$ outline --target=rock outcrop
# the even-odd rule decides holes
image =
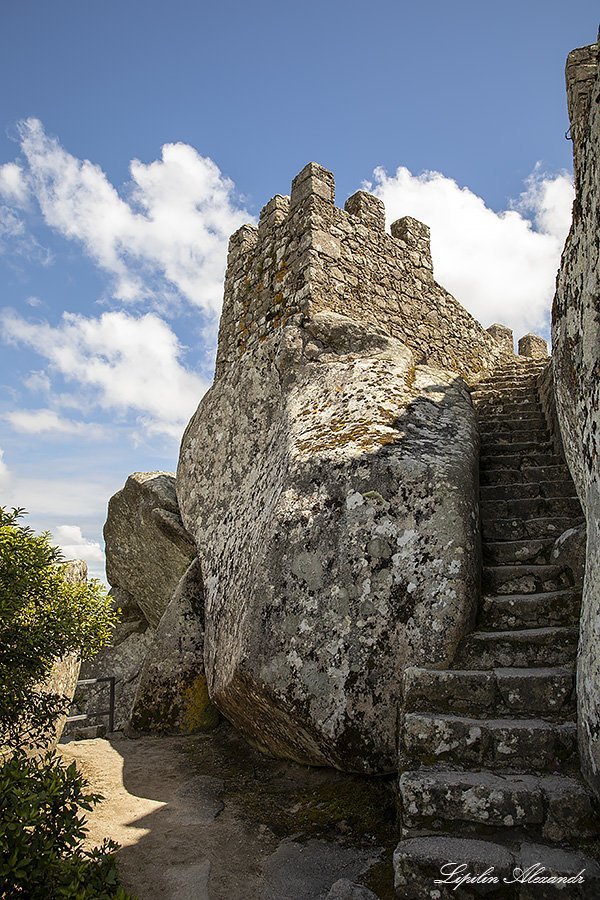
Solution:
[[[205,666],[210,694],[217,706],[256,746],[270,754],[357,771],[392,771],[396,754],[396,712],[403,668],[412,662],[446,666],[473,618],[478,590],[477,485],[478,442],[475,416],[466,386],[458,374],[439,369],[442,357],[466,372],[500,353],[500,346],[433,281],[426,229],[414,219],[395,226],[392,238],[383,232],[383,206],[363,191],[339,211],[332,203],[332,176],[312,163],[294,182],[291,201],[276,197],[263,211],[257,237],[246,227],[232,237],[215,381],[183,436],[176,488],[185,527],[196,539],[206,590]],[[425,280],[432,309],[439,303],[438,332],[429,349],[439,368],[423,365],[425,313],[421,304],[412,332],[410,296],[417,276]],[[338,278],[352,290],[329,284],[336,253]],[[408,293],[404,309],[393,297]],[[385,298],[388,282],[396,294]]]
[[[163,615],[146,654],[135,698],[131,719],[132,727],[143,731],[172,732],[193,732],[214,727],[218,721],[218,712],[209,699],[203,663],[204,633],[204,593],[199,560],[195,559],[182,577],[173,597]]]
[[[104,528],[107,578],[112,588],[132,599],[126,607],[135,604],[149,625],[156,628],[181,578],[196,554],[193,542],[183,527],[177,502],[174,477],[171,473],[160,472],[138,473],[129,476],[123,488],[110,499],[107,520]]]
[[[600,189],[598,178],[600,163],[600,73],[598,44],[573,51],[569,56],[566,71],[571,136],[573,140],[576,196],[573,209],[573,222],[562,258],[553,309],[554,376],[558,411],[566,456],[587,519],[587,548],[578,663],[578,708],[579,740],[585,774],[600,797],[600,398],[600,267],[598,234],[600,227]]]
[[[122,620],[115,630],[111,644],[82,666],[82,677],[89,678],[114,675],[116,680],[115,711],[115,724],[118,730],[129,725],[142,666],[149,652],[157,652],[156,638],[157,628],[179,585],[195,556],[194,543],[183,527],[177,503],[174,475],[164,472],[132,473],[121,490],[110,499],[104,533],[106,548],[106,569],[115,606],[122,610]],[[98,705],[97,697],[105,688],[88,689],[88,709]]]

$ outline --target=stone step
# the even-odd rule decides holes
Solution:
[[[577,519],[582,517],[581,505],[577,496],[569,497],[558,497],[530,497],[508,500],[481,500],[480,505],[480,512],[483,520],[490,520],[514,518],[527,520],[548,517],[556,517]]]
[[[399,754],[401,768],[438,764],[490,768],[494,770],[509,767],[527,771],[550,771],[572,769],[577,760],[577,730],[574,722],[558,723],[539,719],[491,718],[475,718],[445,713],[415,712],[404,715]]]
[[[568,469],[565,464],[555,464],[553,465],[519,469],[480,471],[480,481],[482,485],[505,484],[534,483],[541,481],[554,483],[566,481],[573,483]],[[573,489],[573,496],[576,494],[575,489]]]
[[[600,866],[597,861],[584,855],[577,849],[566,849],[531,841],[506,842],[442,835],[431,835],[404,839],[397,845],[393,858],[395,894],[403,900],[469,900],[484,897],[494,900],[556,900],[560,897],[570,900],[596,900],[600,895]],[[559,886],[515,878],[515,870],[531,873],[530,877],[554,877],[571,880]],[[469,881],[458,880],[470,875]]]
[[[500,443],[496,443],[482,447],[482,456],[495,455],[511,455],[520,454],[524,456],[534,454],[548,454],[554,452],[553,446],[549,441],[543,442],[538,442],[534,440],[524,440],[504,444]]]
[[[489,520],[483,519],[482,524],[482,534],[484,541],[510,541],[525,540],[529,538],[553,537],[557,538],[565,531],[577,524],[572,517],[550,516],[527,520],[521,518]],[[577,520],[582,522],[582,516]]]
[[[411,666],[404,671],[404,708],[406,712],[428,712],[433,709],[446,713],[480,715],[535,715],[543,719],[572,718],[575,708],[574,671],[563,668],[543,668],[533,669],[499,668],[486,671],[478,670],[435,670]]]
[[[523,594],[535,594],[559,591],[569,587],[573,584],[572,578],[562,565],[540,565],[530,564],[523,565],[484,566],[482,574],[482,586],[485,593],[500,595]]]
[[[478,415],[478,425],[482,442],[491,443],[495,440],[531,440],[550,441],[549,431],[545,422],[540,420],[540,416],[518,419],[511,417],[509,422],[498,422],[497,418]],[[527,436],[535,434],[535,438]]]
[[[481,833],[517,829],[519,834],[528,833],[555,842],[565,841],[576,835],[578,839],[595,834],[597,826],[595,814],[588,792],[577,778],[554,775],[497,775],[485,770],[476,772],[424,769],[401,773],[399,784],[403,837],[413,828],[426,829],[431,832],[452,830],[461,833],[477,831]]]
[[[479,420],[489,416],[506,415],[513,417],[528,412],[534,412],[539,414],[542,410],[540,403],[532,399],[527,399],[519,402],[509,401],[502,399],[493,398],[485,400],[483,399],[474,404]]]
[[[538,411],[542,412],[543,410],[536,390],[529,387],[515,388],[509,390],[495,389],[480,389],[470,392],[474,406],[478,409],[481,407],[485,408],[491,405],[512,405],[517,406],[523,403],[535,405]]]
[[[577,649],[578,635],[578,628],[566,626],[553,626],[540,628],[499,631],[474,631],[464,639],[455,658],[453,666],[458,669],[490,669],[512,667],[516,668],[569,666],[574,664]]]
[[[516,485],[510,484],[482,485],[480,489],[481,500],[510,500],[540,497],[544,498],[555,497],[572,497],[576,496],[575,488],[570,478],[551,481],[521,482]]]
[[[530,443],[534,443],[545,446],[550,444],[550,440],[547,429],[522,429],[510,431],[508,430],[488,430],[480,425],[480,440],[482,452],[486,452],[486,448],[493,448],[497,446],[503,447],[507,445],[514,446],[520,446]]]
[[[487,471],[491,470],[504,469],[516,470],[535,467],[555,466],[557,462],[557,458],[554,452],[544,451],[535,451],[507,453],[491,453],[482,454],[480,458],[480,470]]]
[[[490,391],[499,391],[512,393],[521,390],[528,390],[537,392],[537,378],[532,376],[516,377],[510,373],[506,375],[493,379],[483,380],[477,383],[473,390],[476,393]]]
[[[549,563],[555,538],[528,539],[513,541],[491,541],[483,543],[483,563],[488,566],[501,565],[510,565],[530,563],[541,565]]]
[[[503,367],[500,369],[496,369],[492,372],[485,375],[476,385],[504,383],[507,381],[516,381],[520,383],[524,381],[536,384],[540,369],[539,367],[530,367],[521,369],[516,367]]]
[[[530,422],[534,428],[538,426],[541,428],[547,427],[547,422],[543,413],[538,409],[527,410],[513,414],[502,413],[490,414],[484,409],[478,410],[478,418],[481,426],[493,430],[497,429],[502,430],[504,429],[511,430],[526,427]]]
[[[509,594],[502,596],[488,596],[483,598],[478,617],[478,626],[483,630],[496,630],[503,631],[553,626],[563,627],[568,626],[577,626],[581,607],[581,592],[578,588],[545,593],[521,594]]]

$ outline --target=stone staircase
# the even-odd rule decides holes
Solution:
[[[404,898],[497,897],[505,898],[600,897],[600,869],[592,858],[600,820],[578,771],[574,676],[581,590],[569,570],[551,563],[551,551],[557,536],[583,519],[568,470],[550,442],[536,384],[544,363],[517,358],[477,385],[472,394],[479,416],[481,438],[480,501],[483,549],[482,598],[474,631],[463,641],[451,670],[412,668],[406,672],[399,782],[401,839],[394,857],[396,896]],[[513,869],[545,866],[542,876],[575,877],[585,868],[583,885],[575,881],[562,888],[538,882],[514,883]],[[433,883],[448,876],[448,863],[466,866],[454,878],[494,869],[477,884]]]

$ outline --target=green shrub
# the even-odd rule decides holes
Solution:
[[[35,535],[31,529],[20,524],[22,510],[7,511],[0,507],[0,746],[19,747],[28,739],[30,744],[39,746],[68,702],[65,697],[40,690],[40,685],[49,675],[55,662],[72,652],[84,659],[93,655],[109,641],[116,617],[106,590],[96,581],[73,583],[66,578],[59,548],[51,546],[49,534]]]
[[[86,851],[81,847],[86,831],[82,812],[91,810],[102,797],[87,792],[87,782],[77,771],[75,764],[66,765],[53,753],[47,753],[40,759],[32,759],[19,750],[0,768],[0,796],[3,802],[0,817],[0,886],[4,897],[25,897],[46,900],[50,898],[90,898],[127,898],[126,892],[119,888],[114,853],[118,845],[107,839],[100,848]]]
[[[67,579],[59,549],[51,545],[48,533],[37,535],[19,522],[24,511],[16,509],[8,512],[0,506],[0,757],[0,898],[26,897],[32,900],[126,898],[126,893],[118,885],[114,852],[119,846],[109,840],[89,852],[83,846],[86,831],[84,814],[103,798],[87,791],[89,785],[73,764],[67,766],[55,752],[41,752],[54,732],[56,717],[65,713],[70,699],[40,687],[56,662],[69,653],[88,658],[108,642],[116,620],[107,591],[96,581],[77,583]]]

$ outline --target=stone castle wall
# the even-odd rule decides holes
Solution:
[[[566,456],[586,516],[587,526],[586,568],[583,593],[578,668],[578,726],[584,772],[593,788],[600,796],[600,317],[600,256],[598,236],[600,229],[600,188],[598,180],[600,165],[600,57],[598,43],[573,51],[569,56],[566,69],[569,112],[573,142],[576,197],[573,209],[573,222],[562,257],[553,309],[554,378],[558,413]]]
[[[244,226],[231,237],[217,360],[217,378],[246,350],[265,340],[273,331],[287,322],[301,324],[303,319],[325,309],[347,316],[408,345],[416,361],[447,369],[474,380],[501,356],[501,347],[459,303],[433,279],[428,227],[408,216],[393,223],[390,235],[385,232],[385,210],[381,200],[361,190],[348,199],[343,210],[334,205],[334,175],[312,162],[294,179],[290,197],[276,196],[263,208],[258,227]]]

